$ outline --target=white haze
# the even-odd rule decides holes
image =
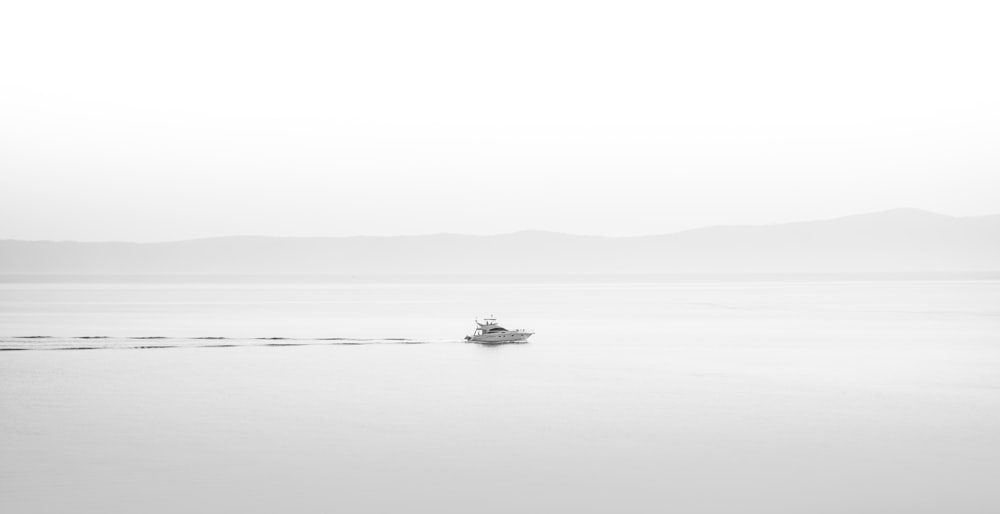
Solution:
[[[823,218],[900,207],[917,207],[954,215],[977,215],[997,212],[1000,119],[997,8],[992,2],[701,2],[695,3],[629,2],[173,2],[37,2],[6,4],[0,14],[0,238],[156,241],[236,234],[299,236],[387,235],[443,232],[492,233],[531,229],[609,235],[660,233],[714,224],[780,222]]]

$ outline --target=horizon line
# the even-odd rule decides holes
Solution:
[[[474,234],[450,232],[439,232],[416,234],[378,235],[306,236],[294,236],[251,234],[239,234],[150,241],[105,240],[25,239],[3,238],[0,242],[67,243],[94,244],[166,244],[227,239],[367,239],[395,239],[429,237],[498,237],[533,233],[572,237],[611,239],[624,239],[666,236],[708,229],[728,227],[767,227],[809,223],[830,222],[849,218],[906,212],[944,218],[960,219],[998,216],[1000,213],[965,216],[956,216],[914,207],[901,207],[825,218],[758,224],[727,224],[705,225],[693,228],[661,233],[629,235],[584,234],[538,229],[528,229],[486,234]]]

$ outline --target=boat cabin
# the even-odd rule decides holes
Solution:
[[[476,322],[478,326],[477,332],[481,334],[508,332],[508,330],[503,327],[496,324],[496,318],[486,318],[483,323]]]

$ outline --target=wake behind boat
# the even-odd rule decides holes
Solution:
[[[525,342],[534,332],[522,329],[510,330],[498,325],[495,318],[485,318],[485,323],[481,323],[476,319],[477,328],[472,336],[466,336],[465,340],[469,342],[486,343],[502,343]]]

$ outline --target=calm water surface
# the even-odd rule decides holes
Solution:
[[[993,281],[722,282],[680,283],[492,280],[487,283],[253,281],[65,281],[0,283],[0,350],[0,384],[0,511],[5,512],[843,512],[999,512],[995,482],[1000,473],[1000,283]],[[511,327],[537,330],[530,344],[485,346],[463,343],[474,317],[493,313]]]

